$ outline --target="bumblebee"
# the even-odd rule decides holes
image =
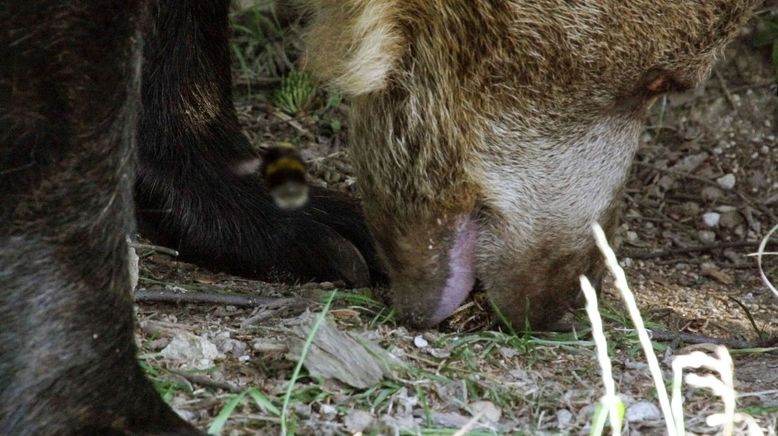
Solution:
[[[266,182],[271,195],[279,208],[289,210],[300,208],[306,204],[308,199],[308,186],[305,175],[306,166],[300,155],[292,144],[286,143],[278,143],[277,145],[267,148],[262,154],[262,164],[260,168],[260,173]]]

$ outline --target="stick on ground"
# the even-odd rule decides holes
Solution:
[[[298,305],[302,300],[297,298],[264,297],[228,294],[197,292],[192,292],[184,293],[159,290],[140,289],[135,292],[135,302],[148,302],[182,304],[205,304],[230,305],[244,307],[251,307],[266,306],[277,307]]]

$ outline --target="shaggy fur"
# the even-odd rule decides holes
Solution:
[[[717,53],[748,17],[754,0],[669,1],[641,0],[530,1],[526,0],[310,0],[312,14],[307,59],[310,70],[352,96],[351,143],[369,225],[389,270],[395,307],[403,320],[420,327],[435,324],[466,296],[477,277],[503,315],[518,327],[542,328],[560,317],[577,300],[579,275],[599,276],[602,262],[590,235],[590,224],[596,220],[609,230],[617,223],[616,204],[636,148],[643,114],[658,93],[695,86],[707,76]],[[476,232],[475,256],[464,256],[460,247]]]
[[[0,435],[81,434],[198,434],[169,409],[146,379],[136,361],[126,236],[135,232],[135,212],[146,236],[179,250],[182,258],[209,267],[253,277],[291,281],[342,280],[358,287],[382,276],[359,206],[343,195],[312,188],[309,205],[292,211],[277,208],[256,169],[257,157],[240,131],[232,104],[228,44],[228,1],[30,1],[0,0],[0,345]]]
[[[293,212],[278,211],[258,177],[249,173],[258,163],[239,131],[230,96],[226,1],[0,1],[0,420],[0,434],[198,434],[163,403],[136,363],[125,235],[134,231],[133,193],[143,228],[158,241],[179,248],[185,258],[238,273],[295,280],[340,278],[359,285],[381,274],[357,207],[333,193],[313,191],[310,206]],[[473,0],[310,0],[313,11],[309,64],[353,97],[353,146],[369,223],[393,279],[394,302],[405,321],[422,327],[442,320],[461,303],[478,278],[499,308],[513,323],[541,326],[559,316],[575,299],[577,274],[597,274],[601,266],[587,229],[593,219],[613,228],[616,218],[614,205],[636,146],[642,113],[659,91],[696,85],[707,74],[714,55],[746,17],[751,1],[561,0],[521,1]]]

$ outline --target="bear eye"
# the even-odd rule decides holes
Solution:
[[[642,81],[642,85],[638,88],[638,93],[644,94],[649,97],[653,97],[668,92],[674,92],[686,90],[689,86],[676,79],[676,75],[669,71],[663,70],[652,70],[645,74]]]

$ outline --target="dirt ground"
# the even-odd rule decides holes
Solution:
[[[267,305],[139,303],[141,355],[161,391],[181,415],[203,428],[220,429],[222,434],[278,434],[283,416],[289,434],[453,434],[480,412],[471,434],[581,434],[589,432],[593,411],[604,391],[587,323],[572,332],[519,335],[498,331],[482,298],[476,297],[438,330],[413,332],[395,324],[388,309],[372,297],[372,290],[340,290],[328,314],[328,324],[354,344],[368,341],[386,352],[373,353],[396,363],[391,369],[382,369],[370,387],[360,386],[353,380],[337,380],[307,366],[289,389],[309,319],[338,285],[330,283],[289,286],[251,281],[198,269],[161,253],[142,251],[140,291],[227,293],[247,297],[274,297]],[[707,83],[699,89],[661,99],[651,111],[624,201],[624,219],[614,243],[643,315],[663,338],[654,345],[666,372],[673,356],[717,342],[725,343],[733,353],[739,409],[755,417],[767,434],[775,434],[778,417],[778,300],[762,282],[753,254],[762,238],[778,221],[778,100],[769,49],[752,48],[753,24],[726,52]],[[313,183],[353,193],[356,180],[349,162],[345,122],[348,104],[322,97],[330,103],[291,116],[280,109],[273,97],[279,85],[278,76],[249,74],[236,66],[236,105],[247,136],[259,147],[281,140],[296,143],[308,162]],[[626,405],[628,434],[665,434],[654,391],[642,353],[611,281],[607,281],[601,297],[618,391]],[[705,416],[721,409],[719,401],[701,390],[686,390],[687,430],[697,433],[716,433],[704,423]],[[264,51],[294,46],[294,26],[282,31],[283,39],[268,38]],[[764,257],[765,273],[778,284],[778,257]],[[353,362],[341,368],[347,373],[360,373]],[[285,396],[289,398],[287,412],[281,411]]]

